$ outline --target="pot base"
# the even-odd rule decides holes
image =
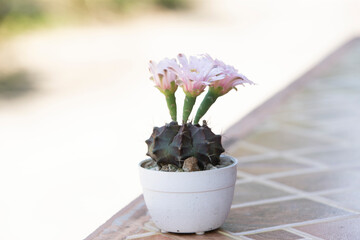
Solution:
[[[195,232],[196,235],[204,235],[205,233],[205,231],[200,231],[202,232]],[[168,231],[162,230],[160,230],[160,232],[166,234],[164,233],[168,233]],[[178,232],[173,232],[176,233],[180,233]]]

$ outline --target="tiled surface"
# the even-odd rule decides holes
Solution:
[[[339,203],[343,206],[347,208],[357,210],[355,211],[360,211],[360,190],[359,192],[360,187],[353,189],[351,189],[339,192],[326,194],[322,195],[322,196],[326,198],[334,201]]]
[[[321,223],[298,227],[296,229],[310,234],[317,237],[325,239],[334,240],[346,239],[353,240],[360,238],[360,217],[353,218]]]
[[[302,239],[302,237],[292,233],[282,230],[275,230],[277,231],[273,231],[255,234],[247,235],[245,236],[251,239],[258,240],[280,240],[278,239],[287,240],[293,240]]]
[[[305,136],[290,132],[279,129],[274,129],[274,130],[262,132],[257,133],[247,138],[246,141],[266,147],[271,149],[278,150],[282,151],[303,148],[307,148],[317,146],[324,146],[327,142],[320,140],[315,139],[308,136]]]
[[[313,161],[317,161],[326,165],[351,165],[351,166],[360,164],[360,149],[354,148],[348,148],[346,149],[337,149],[329,151],[315,153],[305,154],[304,156],[313,160]]]
[[[308,165],[296,162],[286,159],[278,157],[277,158],[273,158],[269,159],[254,161],[244,162],[239,161],[239,169],[241,169],[241,171],[255,175],[259,175],[275,173],[280,172],[285,172],[293,170],[301,169],[309,167]]]
[[[233,205],[237,204],[257,201],[267,199],[275,198],[280,197],[287,196],[290,194],[287,192],[282,190],[267,186],[263,184],[254,182],[249,182],[247,183],[237,184],[235,188],[235,192],[233,201]]]
[[[139,198],[117,214],[87,238],[86,240],[155,239],[246,239],[360,239],[360,151],[360,106],[360,39],[345,48],[328,62],[317,67],[312,72],[304,88],[300,89],[288,99],[279,105],[265,121],[243,140],[232,140],[232,145],[227,149],[227,153],[239,158],[238,178],[232,208],[224,225],[219,229],[200,236],[193,234],[161,234],[149,217],[142,198]]]
[[[242,146],[241,144],[237,144],[239,145],[231,149],[230,150],[231,154],[235,157],[237,158],[246,157],[257,155],[261,152],[258,151],[253,149],[246,148],[248,147]]]
[[[285,177],[272,179],[272,180],[297,189],[310,192],[327,190],[332,189],[349,187],[354,186],[360,181],[360,170],[353,169],[355,170],[336,170],[321,172],[316,172]]]
[[[327,205],[306,199],[294,199],[296,200],[283,201],[258,205],[239,208],[232,209],[223,227],[223,229],[233,233],[237,233],[246,232],[258,229],[268,228],[276,226],[299,223],[307,221],[316,220],[338,216],[349,215],[350,213]]]
[[[196,239],[199,240],[216,240],[218,239],[229,240],[233,239],[229,236],[227,236],[218,232],[219,231],[212,231],[204,235],[196,236]],[[173,239],[182,240],[190,240],[194,238],[194,234],[172,234],[170,233],[165,235],[173,237]]]

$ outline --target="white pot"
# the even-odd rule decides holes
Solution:
[[[231,159],[234,163],[223,168],[212,170],[189,172],[168,172],[156,171],[143,168],[141,165],[149,159],[143,161],[139,164],[140,176],[145,202],[153,221],[163,232],[194,233],[201,234],[205,232],[219,228],[225,221],[229,213],[234,193],[237,169],[237,160],[230,156],[223,155],[220,157]]]

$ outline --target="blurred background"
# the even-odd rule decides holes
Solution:
[[[142,192],[138,179],[137,163],[145,158],[146,148],[145,140],[150,136],[153,126],[158,126],[170,121],[164,98],[149,79],[147,64],[150,59],[158,61],[165,57],[174,57],[181,52],[188,55],[206,53],[236,67],[242,73],[257,84],[233,91],[218,100],[205,117],[216,132],[221,133],[257,106],[282,89],[341,45],[360,34],[360,0],[350,0],[183,0],[0,0],[0,230],[2,239],[68,239],[83,239]],[[179,109],[182,109],[183,93],[177,91]]]

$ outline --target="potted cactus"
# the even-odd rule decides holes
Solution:
[[[234,192],[237,160],[231,156],[223,155],[224,149],[221,143],[221,135],[214,134],[204,120],[201,125],[199,122],[217,98],[226,94],[237,85],[254,84],[233,67],[225,64],[221,61],[212,59],[209,55],[191,56],[188,60],[184,54],[179,54],[177,59],[165,59],[157,63],[150,61],[149,68],[152,75],[150,79],[154,81],[155,85],[165,96],[172,121],[161,127],[154,127],[152,134],[146,142],[148,149],[147,155],[151,158],[140,162],[139,167],[145,202],[154,223],[164,232],[193,233],[201,234],[219,227],[223,224],[229,212]],[[177,120],[177,111],[175,93],[179,85],[185,93],[182,120],[180,125]],[[197,98],[208,86],[208,91],[197,111],[193,122],[188,120]]]

